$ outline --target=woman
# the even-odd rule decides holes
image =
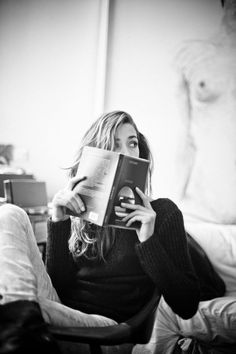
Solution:
[[[68,209],[77,214],[82,214],[86,207],[78,194],[73,191],[73,187],[82,176],[74,178],[78,167],[82,149],[86,145],[117,151],[130,156],[139,157],[152,161],[151,154],[146,139],[138,130],[131,116],[121,111],[116,111],[104,115],[97,120],[83,137],[76,161],[71,170],[71,179],[66,188],[58,192],[53,199],[52,218],[49,224],[47,263],[47,268],[50,276],[60,298],[64,304],[87,313],[97,313],[121,321],[134,314],[146,301],[156,285],[172,309],[183,318],[188,318],[193,316],[197,309],[199,298],[199,287],[191,265],[188,253],[182,214],[174,203],[167,199],[160,199],[151,202],[149,196],[136,189],[143,202],[143,206],[127,204],[122,206],[132,211],[125,219],[127,226],[138,220],[141,224],[140,228],[135,231],[106,228],[95,226],[79,218],[71,218],[65,213]],[[151,185],[151,169],[150,167],[146,193],[150,193]]]
[[[3,205],[0,209],[0,228],[1,232],[0,243],[0,284],[1,304],[21,299],[27,299],[39,302],[45,320],[50,323],[65,325],[104,326],[125,320],[137,312],[147,300],[156,286],[171,309],[183,319],[191,318],[197,311],[200,295],[199,283],[190,259],[182,215],[177,206],[169,199],[150,200],[152,159],[147,140],[138,130],[136,125],[130,115],[120,110],[103,115],[95,122],[83,137],[75,162],[70,171],[71,177],[67,186],[56,194],[52,202],[52,214],[48,224],[48,236],[46,262],[47,272],[40,257],[28,218],[23,210],[13,205]],[[116,151],[128,155],[151,160],[145,193],[138,189],[136,190],[144,205],[121,204],[131,212],[123,218],[128,226],[139,220],[139,226],[136,230],[124,229],[102,228],[84,221],[79,217],[72,217],[67,214],[81,215],[86,207],[80,197],[72,188],[83,176],[75,177],[82,150],[85,145]]]

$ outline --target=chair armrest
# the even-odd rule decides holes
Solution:
[[[116,325],[101,327],[65,327],[49,326],[50,331],[56,339],[66,341],[85,343],[94,343],[106,345],[114,345],[129,342],[131,331],[130,326],[125,323],[121,323]]]
[[[156,289],[153,293],[151,298],[147,304],[134,316],[125,322],[114,325],[102,327],[62,327],[49,325],[49,329],[55,338],[59,340],[86,343],[90,343],[104,345],[117,345],[125,343],[131,343],[135,344],[137,343],[144,344],[148,342],[150,338],[155,318],[155,313],[160,300],[161,296]]]

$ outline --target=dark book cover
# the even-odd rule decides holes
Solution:
[[[78,177],[88,177],[74,188],[78,193],[85,204],[86,210],[80,217],[95,224],[102,226],[126,227],[122,220],[128,211],[121,207],[121,201],[136,204],[141,204],[140,198],[136,192],[134,187],[138,187],[144,192],[149,164],[148,160],[132,157],[115,152],[87,146],[83,149],[77,173]],[[134,226],[129,228],[134,228]]]

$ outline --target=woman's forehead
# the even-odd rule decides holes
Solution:
[[[132,124],[128,123],[124,123],[119,126],[118,127],[115,133],[115,138],[118,139],[126,137],[126,138],[131,137],[137,137],[137,133],[135,129]]]

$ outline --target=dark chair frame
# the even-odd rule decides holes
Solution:
[[[56,340],[66,341],[89,344],[91,354],[102,354],[102,345],[106,346],[119,345],[127,343],[134,344],[146,344],[150,339],[154,323],[156,310],[161,297],[157,290],[155,290],[149,302],[134,316],[125,322],[114,325],[103,327],[65,327],[49,326],[50,331]]]

